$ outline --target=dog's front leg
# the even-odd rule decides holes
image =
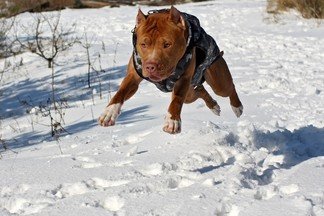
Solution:
[[[142,79],[136,72],[134,68],[133,63],[132,56],[131,58],[128,65],[126,77],[123,80],[117,92],[111,100],[108,105],[100,116],[98,121],[100,125],[105,127],[114,125],[120,113],[121,108],[124,102],[134,95],[138,88],[139,84],[142,80]]]
[[[172,92],[172,99],[168,109],[168,112],[165,118],[165,123],[163,129],[166,132],[172,134],[180,133],[181,131],[181,110],[187,94],[188,90],[190,86],[192,77],[194,73],[196,61],[194,60],[196,59],[195,54],[195,49],[194,49],[192,54],[192,58],[185,72],[175,84],[174,88]]]

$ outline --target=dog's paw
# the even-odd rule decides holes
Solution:
[[[243,105],[242,105],[238,107],[236,107],[232,106],[232,109],[234,113],[238,118],[242,115],[243,111]]]
[[[220,116],[220,114],[221,110],[219,105],[217,104],[211,109],[210,109],[215,115]]]
[[[165,118],[165,122],[164,124],[163,131],[168,133],[173,134],[180,133],[181,131],[181,120],[179,119],[180,120],[175,120],[171,119],[171,115],[172,114],[168,113]]]
[[[98,122],[100,125],[105,127],[114,125],[116,121],[118,116],[119,116],[121,108],[121,104],[119,103],[115,104],[113,104],[106,107],[104,111],[99,118]]]

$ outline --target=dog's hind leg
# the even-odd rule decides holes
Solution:
[[[205,102],[207,107],[215,114],[219,116],[221,111],[220,107],[216,101],[217,100],[214,100],[202,85],[195,88],[195,90],[199,98],[202,98]]]
[[[215,93],[216,94],[223,97],[229,97],[230,99],[230,103],[232,107],[233,111],[237,117],[240,117],[243,111],[243,107],[241,102],[238,96],[234,86],[231,74],[225,61],[222,56],[212,64],[209,69],[206,70],[205,77],[206,81],[212,88]]]
[[[207,107],[215,114],[219,116],[221,111],[219,106],[217,103],[210,95],[206,90],[203,85],[193,88],[191,85],[186,97],[185,103],[191,103],[198,99],[199,98],[203,99],[206,104]]]
[[[231,95],[229,96],[230,98],[230,103],[233,111],[236,116],[239,117],[242,115],[243,111],[243,106],[241,102],[240,101],[238,96],[234,85],[233,84],[233,89]]]

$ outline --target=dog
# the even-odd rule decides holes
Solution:
[[[157,88],[164,92],[172,92],[171,102],[168,108],[163,129],[166,133],[175,134],[181,132],[181,110],[184,103],[191,103],[200,98],[202,98],[210,110],[217,115],[220,115],[220,108],[217,103],[204,88],[203,83],[206,81],[217,95],[224,97],[229,97],[234,114],[239,118],[243,111],[243,107],[235,89],[230,71],[214,39],[206,33],[195,16],[181,12],[171,5],[171,8],[151,11],[146,15],[139,9],[136,19],[136,23],[133,33],[133,44],[134,50],[128,64],[126,77],[123,80],[118,90],[105,109],[98,121],[100,125],[105,127],[114,125],[124,102],[133,96],[137,90],[140,82],[144,79],[155,84]]]

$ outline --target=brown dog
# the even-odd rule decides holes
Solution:
[[[220,115],[220,108],[216,101],[211,97],[202,84],[205,80],[217,95],[230,98],[230,103],[236,116],[239,117],[243,111],[243,107],[236,92],[230,72],[226,63],[214,40],[201,28],[197,18],[191,15],[180,12],[172,6],[170,10],[154,11],[145,16],[139,9],[133,35],[134,53],[130,59],[127,70],[127,74],[121,84],[119,89],[108,105],[99,119],[100,126],[109,126],[114,125],[124,102],[135,94],[138,88],[140,82],[144,79],[154,83],[159,89],[166,92],[172,91],[172,97],[165,120],[164,131],[172,134],[181,132],[181,120],[180,115],[183,103],[191,103],[200,97],[204,100],[208,108],[212,110],[216,115]]]

